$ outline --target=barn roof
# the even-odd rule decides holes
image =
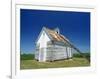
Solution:
[[[53,30],[45,27],[45,29],[48,34],[52,39],[54,41],[66,43],[69,41],[64,35],[57,33],[53,28]]]

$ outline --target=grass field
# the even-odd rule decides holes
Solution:
[[[39,62],[35,60],[29,59],[31,60],[21,60],[21,66],[20,64],[21,69],[34,69],[47,68],[54,68],[67,67],[79,67],[90,66],[90,62],[84,58],[80,58],[74,57],[74,58],[67,60],[68,59],[64,60],[57,61],[49,62]]]

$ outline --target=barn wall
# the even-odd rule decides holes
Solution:
[[[46,49],[44,48],[38,48],[40,49],[36,49],[35,55],[35,59],[40,61],[41,62],[46,61]]]
[[[36,48],[35,55],[35,59],[38,60],[39,60],[39,50],[40,49]]]
[[[52,61],[52,60],[60,60],[61,59],[71,58],[72,57],[72,48],[71,47],[59,46],[58,45],[49,45],[49,47],[46,48],[37,49],[36,53],[35,53],[35,59],[39,60],[40,62],[48,60],[48,61]],[[41,58],[39,59],[39,56],[41,57],[41,54],[43,54],[44,55],[45,54],[45,56],[44,56],[45,58],[41,60]],[[45,53],[42,51],[42,52],[39,50],[44,49],[45,50]],[[46,53],[46,54],[45,53]]]
[[[66,47],[62,46],[55,45],[55,46],[47,49],[47,53],[46,58],[48,60],[56,60],[63,59],[67,58],[67,54]]]
[[[48,35],[44,32],[46,31],[43,31],[40,36],[39,41],[38,39],[37,44],[41,45],[40,46],[40,48],[44,48],[47,47],[47,42],[51,40],[49,39]]]
[[[46,49],[44,48],[47,48],[47,42],[51,40],[49,39],[48,35],[44,32],[46,31],[43,31],[40,36],[39,39],[36,44],[37,48],[39,49],[37,53],[36,51],[36,57],[35,58],[42,62],[43,61],[47,60],[46,59]],[[43,51],[42,52],[42,50],[43,50]],[[41,58],[42,57],[44,58]]]
[[[68,57],[71,58],[72,56],[72,48],[71,47],[67,47]]]

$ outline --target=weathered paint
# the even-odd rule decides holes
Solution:
[[[54,60],[58,60],[63,59],[71,58],[72,54],[71,56],[72,51],[71,53],[71,48],[70,47],[60,46],[56,45],[52,47],[54,49],[48,49],[47,51],[46,60],[50,60],[50,61]],[[67,49],[66,50],[66,48],[67,48]]]
[[[36,43],[36,48],[37,50],[35,54],[35,59],[39,60],[39,62],[41,62],[50,61],[63,59],[70,58],[72,57],[72,53],[71,48],[69,45],[64,45],[63,43],[57,42],[53,44],[52,44],[51,40],[45,31],[43,30],[39,36],[38,38],[39,38],[37,42]],[[48,42],[50,42],[50,45],[48,45]]]
[[[37,45],[39,45],[39,54],[37,55],[39,55],[38,59],[40,62],[45,61],[46,61],[46,49],[42,49],[45,48],[47,48],[47,42],[50,41],[50,40],[46,33],[44,32],[46,31],[43,31],[40,36],[38,42],[37,40]]]
[[[46,31],[43,31],[38,41],[37,40],[37,44],[40,44],[40,48],[44,48],[47,47],[47,42],[50,41],[49,37],[47,35],[45,32]]]

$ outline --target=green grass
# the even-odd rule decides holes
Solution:
[[[34,54],[21,54],[21,56],[20,60],[30,60],[34,59]]]
[[[87,59],[83,58],[74,57],[74,58],[67,60],[69,59],[56,61],[50,62],[39,62],[35,60],[29,59],[31,60],[21,60],[21,67],[20,65],[21,69],[34,69],[47,68],[54,68],[67,67],[79,67],[90,66],[90,63]]]

